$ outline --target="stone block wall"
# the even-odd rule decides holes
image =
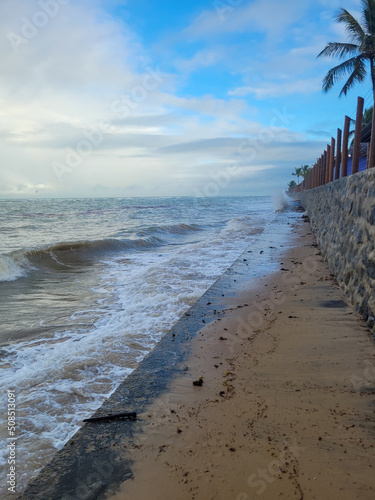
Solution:
[[[363,317],[374,332],[375,324],[375,167],[366,171],[340,179],[323,186],[296,195],[308,214],[313,231],[323,255],[336,279],[345,289],[355,308]]]

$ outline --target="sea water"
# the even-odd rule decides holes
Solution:
[[[16,397],[17,490],[21,491],[26,485],[78,429],[83,419],[89,417],[129,374],[184,312],[188,309],[262,232],[275,217],[273,199],[265,197],[214,198],[181,198],[147,198],[69,199],[0,201],[0,372],[1,384],[0,461],[4,467],[8,457],[7,394],[10,389]],[[5,466],[2,481],[3,486],[7,470]]]

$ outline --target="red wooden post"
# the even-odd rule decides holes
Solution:
[[[329,180],[329,176],[331,159],[331,146],[329,145],[327,145],[327,152],[326,167],[325,180],[325,184],[328,184]]]
[[[374,105],[372,119],[371,134],[370,149],[367,164],[367,168],[371,168],[375,166],[375,107]]]
[[[334,166],[335,148],[335,144],[336,142],[334,138],[332,136],[331,140],[330,159],[329,178],[329,182],[333,181],[334,175]]]
[[[315,183],[316,187],[320,186],[320,177],[322,161],[322,160],[321,156],[318,160],[318,167],[317,169]]]
[[[359,168],[360,150],[361,142],[362,122],[363,114],[364,100],[362,97],[358,97],[357,105],[357,109],[355,129],[355,134],[353,150],[352,167],[352,174],[357,173]]]
[[[324,165],[324,154],[322,154],[321,157],[321,163],[319,175],[319,186],[323,185],[322,184],[323,173]]]
[[[327,151],[324,151],[323,162],[323,167],[321,183],[323,185],[325,185],[326,172],[327,162]]]
[[[321,164],[319,180],[319,186],[323,185],[322,184],[323,169],[324,165],[324,154],[322,154],[321,159]]]
[[[342,155],[341,176],[341,177],[345,177],[347,176],[348,154],[348,144],[349,138],[350,124],[351,120],[349,116],[345,116],[344,130],[343,134]]]
[[[341,149],[342,131],[338,127],[337,132],[337,146],[336,144],[337,150],[336,154],[335,171],[335,180],[339,179],[340,175],[341,154]]]
[[[316,186],[316,174],[318,161],[317,161],[314,166],[312,172],[312,188],[314,189]]]

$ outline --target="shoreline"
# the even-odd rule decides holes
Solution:
[[[238,500],[286,498],[300,500],[329,500],[333,498],[344,500],[369,500],[373,498],[375,486],[373,477],[374,435],[375,349],[370,330],[352,308],[345,294],[330,273],[315,242],[306,218],[294,221],[293,246],[283,253],[279,269],[250,283],[245,280],[235,296],[222,299],[227,309],[225,315],[202,327],[192,342],[192,349],[187,364],[190,370],[175,377],[170,388],[141,415],[145,423],[142,433],[136,435],[130,451],[133,464],[134,479],[125,482],[114,495],[106,498],[117,500],[152,498],[156,500]],[[194,388],[193,381],[203,376],[203,386]]]
[[[222,295],[235,297],[239,286],[246,282],[252,282],[256,277],[276,269],[278,257],[280,241],[288,240],[291,230],[288,221],[296,217],[295,213],[279,213],[275,219],[251,245],[179,320],[137,367],[118,387],[93,415],[94,417],[128,411],[135,411],[139,414],[158,397],[166,391],[175,375],[184,372],[186,365],[184,361],[188,357],[191,347],[191,341],[204,323],[208,323],[223,313]],[[139,419],[135,422],[113,421],[97,425],[83,424],[81,428],[64,446],[29,484],[18,498],[59,498],[68,497],[77,498],[92,495],[92,498],[105,498],[107,489],[114,490],[124,479],[132,477],[132,460],[122,455],[123,447],[133,443],[134,435],[140,432],[143,422]]]
[[[362,416],[368,409],[372,395],[367,386],[363,392],[360,381],[365,381],[366,359],[375,361],[373,344],[363,323],[352,311],[343,292],[332,279],[304,218],[294,213],[283,213],[266,229],[260,240],[242,255],[171,329],[157,346],[99,409],[93,416],[137,410],[137,422],[115,421],[84,425],[18,498],[83,498],[120,500],[129,498],[188,499],[204,500],[208,498],[246,500],[260,493],[264,499],[277,498],[281,492],[285,498],[333,498],[334,494],[327,477],[319,471],[319,460],[326,465],[331,475],[340,473],[340,460],[347,460],[333,487],[336,494],[342,485],[348,493],[340,490],[340,498],[351,500],[372,498],[370,423]],[[338,409],[329,400],[333,397],[344,407],[350,401],[363,404],[352,413],[350,408]],[[346,476],[359,473],[360,493]],[[306,471],[316,474],[309,492],[305,482]],[[351,365],[346,359],[343,371],[340,363],[354,352],[358,355]],[[342,359],[336,360],[338,341],[343,348]],[[191,383],[203,376],[203,385],[195,388]],[[309,334],[300,345],[300,331]],[[346,435],[354,442],[339,442]],[[359,458],[354,454],[359,450],[367,453]],[[314,430],[313,438],[306,429]],[[338,454],[345,445],[346,453]]]

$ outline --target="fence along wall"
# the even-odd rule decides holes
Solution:
[[[326,185],[305,191],[294,196],[299,199],[309,216],[311,225],[323,255],[336,278],[346,291],[356,309],[363,317],[374,333],[375,319],[375,167],[362,172],[336,180]]]
[[[353,148],[349,150],[349,140],[351,119],[345,115],[344,131],[337,129],[337,138],[332,138],[326,149],[317,161],[302,183],[301,183],[290,191],[298,193],[327,184],[334,180],[348,176],[375,166],[375,122],[364,130],[362,130],[362,120],[364,104],[364,98],[358,97],[357,103],[356,122],[354,135]],[[360,143],[363,137],[366,142]]]

